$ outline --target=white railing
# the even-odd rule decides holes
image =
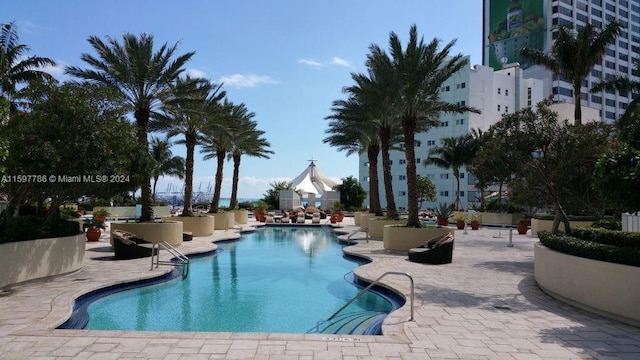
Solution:
[[[640,214],[639,216],[637,212],[632,214],[628,213],[624,213],[620,216],[622,216],[621,223],[622,221],[622,229],[623,231],[634,232],[640,232]]]

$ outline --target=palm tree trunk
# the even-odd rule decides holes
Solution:
[[[371,212],[377,215],[382,214],[380,202],[379,189],[378,170],[377,172],[378,165],[378,155],[380,151],[379,146],[373,145],[369,145],[367,148],[367,152],[369,163],[369,206]]]
[[[192,215],[192,201],[193,183],[194,161],[194,154],[197,138],[195,133],[185,134],[186,155],[185,172],[185,178],[184,201],[183,210],[181,216],[187,217]]]
[[[154,179],[152,193],[152,197],[154,204],[156,201],[156,190],[157,184],[159,177],[160,176],[153,176],[153,181]]]
[[[417,124],[417,119],[413,116],[408,116],[404,115],[402,119],[402,123],[404,132],[404,139],[406,163],[407,191],[408,203],[408,218],[407,227],[421,227],[421,223],[418,216],[418,202],[417,179],[415,153],[415,141],[414,137]]]
[[[217,162],[217,168],[215,178],[215,182],[213,198],[211,203],[209,213],[217,213],[218,211],[222,181],[224,160],[225,156],[225,152],[218,151],[216,152]]]
[[[383,178],[385,190],[385,194],[387,205],[387,217],[393,218],[397,217],[397,213],[395,201],[395,197],[393,192],[391,168],[391,164],[389,152],[390,146],[390,129],[387,127],[381,127],[380,132],[380,137],[383,168]]]
[[[238,154],[233,154],[233,170],[232,189],[230,203],[229,208],[234,209],[238,207],[237,195],[237,191],[239,179],[239,168],[241,160],[241,156]]]
[[[143,222],[150,222],[154,220],[153,201],[151,186],[151,176],[148,172],[149,145],[147,136],[148,132],[148,122],[150,114],[148,109],[137,109],[134,114],[137,124],[137,136],[141,159],[140,159],[143,165],[144,173],[142,177],[141,192],[141,205],[142,205],[140,221]]]
[[[580,125],[582,124],[581,117],[581,80],[576,83],[574,83],[573,88],[574,86],[573,93],[575,107],[574,112],[575,125]]]
[[[454,175],[456,182],[456,193],[455,206],[457,210],[460,210],[461,208],[460,200],[459,196],[460,192],[460,175],[459,170],[460,169],[456,168],[454,170]]]

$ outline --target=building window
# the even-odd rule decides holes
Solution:
[[[449,174],[447,173],[443,174],[440,174],[440,179],[447,179],[449,178]]]
[[[533,88],[529,87],[527,89],[527,106],[531,106],[532,104],[532,89]]]
[[[449,196],[449,192],[447,191],[440,191],[440,196],[443,197],[447,197]]]
[[[399,191],[398,194],[400,196],[406,196],[406,191]]]
[[[402,165],[406,164],[406,159],[400,159],[399,162],[400,165]]]
[[[497,111],[500,112],[501,110],[501,106],[499,103],[497,106]]]
[[[363,176],[363,180],[364,182],[368,182],[370,181],[370,177],[369,176],[365,176],[364,178]]]
[[[464,197],[465,195],[465,191],[460,191],[459,194],[460,197]]]
[[[509,96],[509,90],[507,89],[505,89],[505,96]]]
[[[447,121],[441,121],[440,123],[440,127],[445,127],[449,126],[449,122]]]
[[[435,140],[428,140],[427,143],[428,146],[432,146],[435,145]]]
[[[406,175],[399,175],[399,180],[406,180]]]
[[[464,119],[457,119],[456,121],[456,125],[463,125],[465,123]]]
[[[419,164],[421,163],[421,159],[420,158],[416,158],[416,163]]]
[[[393,160],[389,160],[389,165],[393,165]]]
[[[497,88],[497,94],[501,94],[501,88]]]
[[[445,92],[449,92],[450,90],[450,86],[445,86]]]
[[[505,113],[509,113],[509,109],[508,106],[505,106]]]
[[[459,175],[460,179],[464,179],[465,177],[465,173],[460,173]]]

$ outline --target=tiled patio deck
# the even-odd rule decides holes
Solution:
[[[582,311],[552,299],[539,290],[533,278],[533,245],[536,239],[529,236],[513,235],[514,247],[507,247],[508,233],[495,229],[482,229],[465,234],[457,230],[453,264],[436,266],[410,263],[405,254],[385,252],[380,241],[362,242],[346,250],[372,258],[373,262],[357,269],[358,276],[372,279],[387,271],[402,271],[412,274],[416,283],[415,321],[409,321],[409,304],[387,317],[383,328],[384,336],[337,336],[297,334],[239,333],[194,333],[54,330],[69,315],[73,298],[85,292],[111,284],[149,277],[168,271],[168,267],[149,271],[150,259],[110,261],[110,249],[105,234],[99,243],[88,244],[83,271],[50,280],[15,286],[10,293],[0,295],[0,359],[108,359],[131,358],[170,359],[344,359],[350,360],[404,359],[640,359],[640,329]],[[213,237],[196,239],[181,246],[183,252],[192,252],[213,249],[212,241],[240,235],[231,231],[216,231]],[[409,295],[408,279],[394,276],[385,279],[384,283]],[[342,231],[347,233],[355,229],[348,218]]]

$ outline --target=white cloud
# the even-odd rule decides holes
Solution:
[[[250,73],[248,74],[238,74],[226,75],[221,77],[219,81],[224,83],[225,86],[234,87],[247,87],[251,88],[255,87],[260,84],[277,84],[277,81],[268,76]]]
[[[56,64],[55,66],[48,65],[41,67],[40,70],[45,72],[53,76],[57,81],[63,82],[71,79],[70,75],[65,74],[65,67],[69,64],[65,62],[60,60],[55,60]]]
[[[314,60],[308,59],[302,59],[298,61],[298,63],[311,66],[318,68],[321,68],[325,66],[321,63]]]
[[[331,61],[331,64],[347,67],[351,67],[350,68],[353,66],[346,60],[342,59],[338,57],[333,57]]]
[[[191,77],[194,78],[206,78],[206,72],[196,69],[186,69],[185,73]]]

